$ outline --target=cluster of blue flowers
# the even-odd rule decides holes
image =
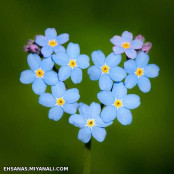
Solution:
[[[137,84],[140,90],[145,93],[150,91],[151,85],[149,78],[157,77],[159,72],[159,67],[154,64],[148,64],[149,60],[148,52],[151,47],[151,43],[144,43],[144,38],[139,34],[133,41],[133,34],[127,31],[123,32],[122,37],[118,36],[114,36],[110,42],[114,44],[113,51],[106,58],[102,50],[94,51],[91,56],[94,65],[90,66],[90,60],[88,56],[84,54],[80,54],[80,48],[78,44],[73,43],[69,43],[66,49],[61,45],[69,41],[69,35],[65,34],[57,35],[55,28],[49,28],[45,30],[45,36],[37,35],[34,41],[30,40],[29,45],[25,46],[25,51],[30,53],[27,58],[30,69],[22,72],[19,80],[24,84],[32,84],[32,89],[39,97],[39,103],[44,106],[50,108],[48,116],[52,120],[57,121],[61,118],[64,112],[70,114],[69,123],[80,128],[78,135],[78,139],[85,143],[89,142],[92,135],[97,141],[101,142],[105,139],[106,133],[105,127],[111,125],[116,118],[123,125],[129,125],[132,121],[132,114],[130,110],[137,108],[140,104],[140,97],[135,94],[127,94],[127,90],[133,88]],[[98,98],[101,104],[92,102],[89,106],[83,103],[77,103],[80,98],[79,90],[76,88],[68,89],[65,84],[65,82],[70,76],[73,83],[78,85],[82,80],[82,69],[88,68],[89,78],[94,81],[99,80],[99,86],[101,90],[97,95]],[[122,59],[122,53],[126,53],[127,59],[124,63],[124,67],[122,68],[118,66]],[[47,85],[51,86],[51,94],[46,92]],[[59,65],[59,70],[56,69],[55,64]]]

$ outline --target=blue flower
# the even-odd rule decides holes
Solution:
[[[145,93],[150,91],[151,87],[151,84],[149,78],[154,78],[158,76],[159,72],[159,68],[157,65],[153,64],[148,64],[149,60],[149,55],[143,52],[139,52],[135,60],[129,60],[124,63],[124,68],[129,75],[126,77],[125,82],[125,86],[130,89],[137,85],[138,84],[139,89],[143,92]]]
[[[120,54],[126,52],[124,53],[128,56],[127,57],[134,59],[135,58],[137,54],[135,50],[137,49],[141,49],[143,45],[143,41],[139,39],[137,39],[133,40],[133,36],[132,33],[128,32],[129,31],[125,31],[122,33],[122,37],[118,36],[117,35],[110,39],[112,40],[110,40],[115,46],[113,48],[114,53],[116,54]]]
[[[62,46],[60,45],[66,43],[69,39],[69,35],[65,33],[58,36],[57,37],[57,33],[55,29],[53,28],[49,28],[45,30],[45,36],[39,35],[37,36],[35,41],[38,45],[42,47],[41,52],[45,58],[51,56],[54,50],[55,53],[62,51],[64,52],[65,50],[66,49]]]
[[[104,141],[106,134],[104,127],[106,127],[112,124],[112,121],[108,123],[104,123],[100,116],[101,108],[101,106],[97,103],[93,102],[90,106],[87,105],[82,103],[80,104],[79,111],[80,114],[75,114],[70,116],[69,121],[69,123],[74,125],[75,126],[80,128],[78,135],[78,139],[85,143],[89,142],[91,138],[91,134],[97,141],[101,142]]]
[[[39,56],[36,54],[29,54],[27,58],[28,64],[31,69],[30,70],[26,70],[21,73],[20,80],[23,84],[28,84],[32,83],[32,88],[35,93],[40,95],[41,94],[45,92],[47,84],[48,85],[55,85],[58,81],[57,72],[51,71],[52,67],[53,69],[54,63],[50,57],[46,59],[41,60]]]
[[[62,116],[64,112],[68,113],[69,114],[75,114],[78,106],[77,102],[79,99],[80,98],[79,91],[78,89],[74,88],[66,90],[65,84],[64,83],[59,81],[56,85],[51,87],[52,94],[48,93],[43,93],[39,98],[39,103],[44,106],[47,107],[51,107],[51,109],[49,111],[49,118],[55,121],[58,121]]]
[[[84,69],[88,67],[89,67],[89,58],[88,56],[83,54],[81,56],[80,53],[80,48],[78,44],[70,43],[69,42],[66,52],[60,52],[52,56],[53,61],[57,64],[61,66],[61,67],[59,70],[58,76],[60,81],[64,81],[70,77],[71,75],[71,80],[76,84],[81,82],[82,80],[82,70],[80,69]]]
[[[105,57],[104,53],[102,51],[98,50],[99,51],[94,51],[92,54],[92,58],[94,65],[95,66],[91,66],[88,70],[88,73],[91,80],[99,80],[99,85],[101,90],[111,90],[113,84],[113,80],[114,81],[118,82],[123,80],[126,76],[126,73],[124,69],[120,67],[116,66],[120,63],[121,59],[121,55],[116,55],[113,53],[109,54],[105,59]]]
[[[113,87],[112,92],[110,91],[103,91],[99,92],[97,96],[101,103],[102,103],[107,106],[102,110],[101,117],[102,118],[104,122],[109,122],[113,120],[117,117],[118,120],[121,124],[126,125],[130,124],[132,121],[132,115],[130,109],[134,109],[138,107],[140,104],[140,99],[138,95],[132,94],[128,94],[127,96],[127,89],[122,82],[118,83],[115,83]]]

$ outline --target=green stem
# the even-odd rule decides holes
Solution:
[[[84,149],[84,169],[83,174],[90,174],[91,162],[91,139],[89,142],[85,144]]]

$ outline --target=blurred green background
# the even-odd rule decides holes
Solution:
[[[76,174],[82,173],[83,167],[83,152],[84,144],[77,139],[78,128],[73,126],[68,123],[68,115],[64,115],[60,121],[56,122],[48,119],[48,109],[38,104],[38,96],[33,93],[30,85],[24,85],[19,82],[20,72],[28,68],[26,59],[27,55],[23,50],[23,47],[26,43],[28,39],[33,38],[37,34],[44,34],[44,30],[49,27],[54,27],[59,34],[65,32],[70,34],[70,42],[80,43],[81,53],[90,55],[93,50],[101,49],[105,54],[109,54],[112,50],[112,45],[109,40],[114,35],[120,35],[125,30],[131,31],[135,36],[141,33],[145,36],[146,40],[153,42],[153,47],[150,53],[150,63],[154,63],[160,66],[160,76],[155,79],[151,79],[152,84],[152,88],[150,92],[146,94],[141,93],[137,88],[128,91],[131,93],[137,93],[141,98],[142,103],[140,107],[132,111],[133,115],[133,121],[131,125],[127,126],[122,126],[116,119],[113,125],[107,128],[107,135],[103,144],[92,140],[92,174],[101,173],[116,174],[170,174],[174,173],[174,138],[173,85],[173,67],[174,63],[173,52],[173,36],[174,0],[131,0],[106,0],[75,0],[71,1],[63,0],[7,0],[1,2],[0,11],[0,43],[1,53],[0,74],[1,84],[0,89],[1,93],[0,108],[0,174],[4,166],[69,166],[69,173]],[[80,85],[76,85],[80,90],[81,97],[80,101],[90,104],[93,101],[99,102],[96,96],[99,89],[97,82],[90,81],[87,74],[85,70],[83,81]],[[70,87],[75,86],[69,81],[67,82]]]

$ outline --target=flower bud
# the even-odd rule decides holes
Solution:
[[[138,35],[137,35],[135,39],[138,39],[144,42],[145,40],[145,38],[140,34]]]
[[[31,40],[31,39],[27,41],[27,44],[30,45],[34,43],[34,40]]]
[[[27,45],[23,47],[24,51],[27,52],[29,51],[29,46]]]
[[[30,40],[32,39],[28,40],[27,45],[24,46],[24,51],[27,52],[31,53],[35,53],[39,55],[40,55],[40,47],[33,41],[35,40]]]
[[[41,49],[36,45],[34,44],[31,44],[29,48],[31,52],[34,52],[32,53],[37,52]]]
[[[141,50],[147,53],[149,52],[152,46],[152,43],[148,42],[144,43],[144,44]]]

